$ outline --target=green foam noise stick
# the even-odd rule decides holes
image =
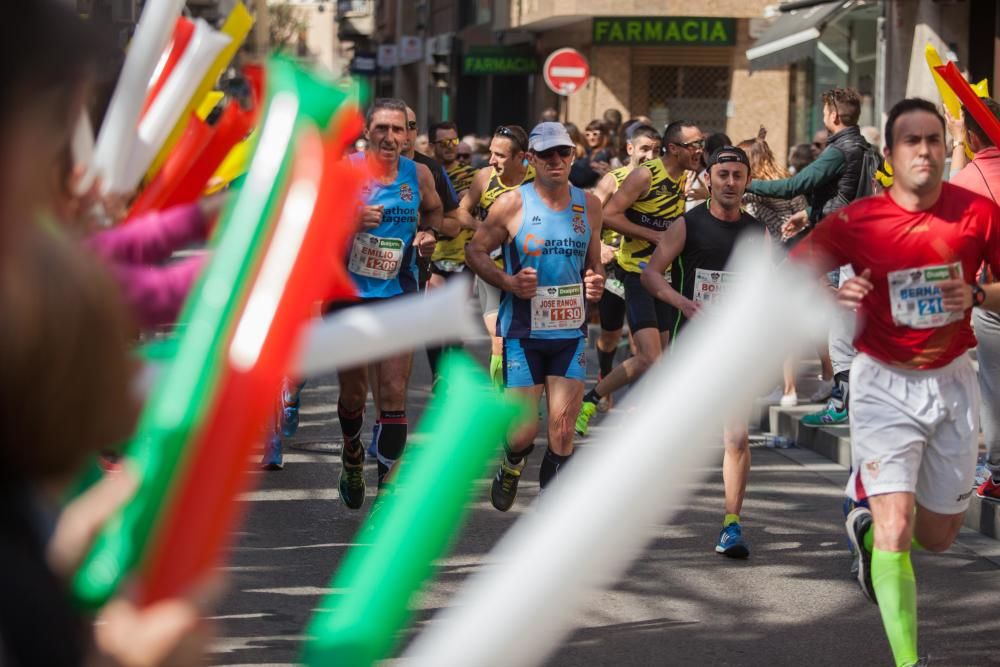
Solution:
[[[390,654],[410,617],[410,599],[433,577],[433,561],[443,555],[460,528],[476,488],[476,481],[482,477],[506,436],[521,420],[534,416],[527,403],[503,397],[494,390],[487,374],[463,352],[451,351],[443,357],[440,372],[447,393],[435,395],[421,421],[415,441],[408,444],[398,464],[392,490],[380,497],[359,536],[365,543],[352,546],[330,586],[335,591],[322,600],[308,628],[304,662],[311,667],[334,665],[368,666]]]

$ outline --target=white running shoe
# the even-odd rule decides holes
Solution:
[[[794,391],[788,394],[783,394],[780,399],[779,404],[782,407],[793,407],[797,406],[798,402],[797,393]]]
[[[827,380],[820,378],[820,383],[817,389],[809,398],[809,403],[820,403],[825,401],[830,398],[833,389],[835,384],[833,379]]]

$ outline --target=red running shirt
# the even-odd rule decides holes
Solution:
[[[903,209],[887,194],[869,197],[855,202],[827,216],[791,253],[791,257],[825,269],[850,264],[858,275],[869,268],[874,288],[862,302],[854,347],[887,364],[918,369],[931,369],[945,366],[977,343],[970,324],[970,311],[949,315],[943,312],[933,282],[947,276],[949,264],[960,263],[963,278],[971,284],[983,260],[992,267],[995,275],[1000,267],[1000,210],[993,202],[962,188],[943,182],[941,195],[935,205],[926,211],[913,212]]]

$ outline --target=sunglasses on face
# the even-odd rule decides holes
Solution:
[[[559,146],[535,153],[537,157],[543,160],[549,160],[553,155],[557,155],[561,158],[568,158],[573,154],[574,150],[572,147],[564,146]]]
[[[417,128],[417,122],[415,121],[408,121],[407,124],[407,128],[410,130],[416,130]]]
[[[471,160],[471,154],[458,153],[456,160]]]
[[[442,148],[455,147],[461,142],[458,138],[452,138],[450,139],[443,139],[435,141],[434,143]]]
[[[672,142],[673,144],[689,150],[693,148],[693,149],[702,150],[704,147],[704,139],[700,139],[689,142],[684,143],[676,142]]]

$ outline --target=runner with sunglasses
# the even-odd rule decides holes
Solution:
[[[596,349],[599,365],[598,382],[611,373],[616,352],[623,333],[625,318],[624,288],[615,255],[621,243],[621,235],[605,225],[601,235],[601,253],[606,272],[605,290],[599,303],[600,331],[596,344]],[[655,129],[649,126],[636,124],[629,128],[626,146],[628,161],[624,166],[609,172],[602,177],[594,191],[604,207],[611,198],[634,168],[659,156],[662,148],[661,137]],[[612,406],[612,395],[603,395],[598,407],[604,412]]]
[[[599,301],[603,288],[603,267],[600,260],[601,201],[568,183],[570,168],[574,158],[574,144],[563,124],[543,121],[530,134],[528,157],[536,172],[535,180],[499,197],[467,248],[467,262],[482,280],[504,291],[499,312],[498,333],[503,336],[504,383],[508,391],[519,393],[536,405],[545,389],[548,409],[548,448],[541,464],[540,484],[543,491],[573,454],[573,421],[582,400],[585,379],[586,303]],[[491,489],[491,502],[499,511],[507,511],[515,500],[520,476],[539,429],[538,419],[512,433]],[[506,268],[498,268],[489,255],[501,247]]]
[[[460,217],[462,230],[455,236],[439,235],[430,262],[426,289],[433,289],[443,286],[448,279],[462,272],[465,268],[465,246],[472,237],[476,226],[475,218],[460,209],[455,211]],[[445,171],[452,190],[460,199],[468,189],[476,172],[470,166],[461,164],[457,159],[459,142],[458,129],[454,122],[444,121],[431,126],[428,133],[434,157]],[[438,363],[445,346],[432,346],[427,348],[428,361],[434,377],[435,391],[438,386]]]
[[[669,340],[669,333],[676,318],[674,309],[653,297],[640,282],[642,268],[652,255],[661,233],[685,210],[685,171],[699,169],[704,142],[702,134],[698,127],[686,121],[676,121],[666,126],[663,137],[664,156],[642,164],[630,173],[605,206],[605,226],[623,235],[616,257],[622,271],[627,320],[635,348],[635,354],[602,378],[585,397],[576,421],[576,432],[583,437],[602,398],[638,380],[659,357]]]
[[[477,172],[460,203],[460,207],[463,211],[475,216],[481,221],[486,219],[489,209],[500,195],[534,179],[535,168],[526,162],[526,153],[528,146],[528,136],[524,129],[515,125],[497,127],[490,142],[489,168],[482,169]],[[496,327],[501,295],[501,289],[478,278],[477,289],[486,328],[491,337],[491,350],[490,373],[495,385],[502,386],[502,340],[497,334]],[[492,254],[498,268],[503,269],[503,259],[499,250]]]

